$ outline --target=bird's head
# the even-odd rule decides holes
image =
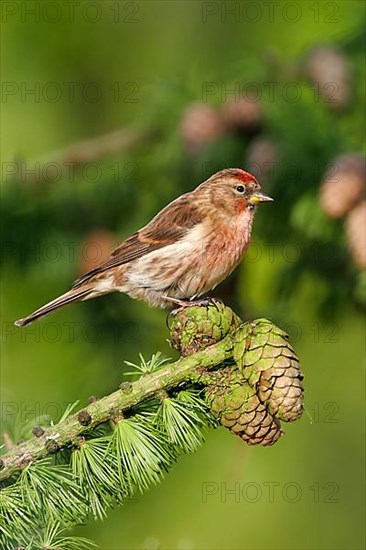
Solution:
[[[231,168],[222,170],[216,173],[203,183],[197,190],[204,193],[209,199],[213,206],[231,216],[245,212],[254,212],[257,206],[263,202],[274,201],[271,197],[261,192],[260,184],[254,176],[244,170],[236,168]]]

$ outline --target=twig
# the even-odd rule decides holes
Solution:
[[[18,161],[18,169],[12,173],[13,177],[19,178],[22,183],[39,183],[43,181],[57,181],[64,175],[89,163],[95,163],[105,158],[127,152],[143,143],[152,133],[151,131],[143,131],[137,128],[133,128],[125,127],[106,134],[74,143],[65,148],[46,155],[42,158],[29,161]]]
[[[211,368],[220,364],[231,356],[232,346],[232,336],[228,335],[218,343],[198,352],[193,355],[182,358],[175,362],[165,366],[151,374],[145,375],[133,383],[122,383],[119,390],[89,405],[82,410],[56,425],[42,430],[40,437],[33,437],[29,440],[19,444],[0,458],[0,480],[6,479],[25,467],[31,462],[45,457],[74,442],[78,436],[121,413],[152,396],[162,389],[171,389],[188,380],[197,380],[198,375],[197,368]]]

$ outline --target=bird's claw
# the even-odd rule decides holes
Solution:
[[[214,306],[218,309],[220,308],[218,307],[223,305],[223,302],[219,299],[212,297],[208,297],[198,300],[194,300],[190,303],[193,305],[199,306],[203,307]]]
[[[169,331],[173,330],[172,329],[172,326],[170,321],[173,314],[175,315],[179,308],[177,308],[172,310],[167,314],[166,321],[166,325]]]

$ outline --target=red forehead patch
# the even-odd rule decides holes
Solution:
[[[245,184],[247,184],[253,182],[258,183],[255,177],[249,173],[243,170],[239,169],[233,169],[232,172],[233,177],[234,177],[239,180]]]
[[[212,182],[221,181],[222,179],[227,177],[235,179],[241,182],[246,185],[254,184],[259,187],[259,184],[256,178],[251,174],[241,169],[237,168],[227,168],[229,169],[224,169],[216,173],[212,176],[206,181]]]

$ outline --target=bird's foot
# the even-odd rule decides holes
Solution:
[[[164,296],[165,300],[175,305],[180,306],[176,309],[186,308],[192,306],[201,306],[206,307],[212,305],[218,307],[218,305],[223,305],[222,301],[216,298],[212,297],[207,297],[200,299],[180,300],[182,299],[173,298],[168,296]]]
[[[218,307],[223,305],[223,302],[219,299],[212,297],[207,297],[198,300],[194,300],[190,301],[190,305],[195,305],[199,306],[206,307],[213,305],[214,306],[218,309]]]
[[[167,296],[163,296],[164,300],[173,304],[179,306],[179,310],[181,308],[189,307],[193,303],[189,300],[183,300]]]
[[[174,316],[181,310],[193,304],[188,300],[182,300],[174,298],[172,298],[168,296],[164,296],[164,299],[174,305],[176,305],[179,307],[174,308],[170,311],[169,312],[166,319],[166,324],[168,329],[171,330],[171,318]]]

